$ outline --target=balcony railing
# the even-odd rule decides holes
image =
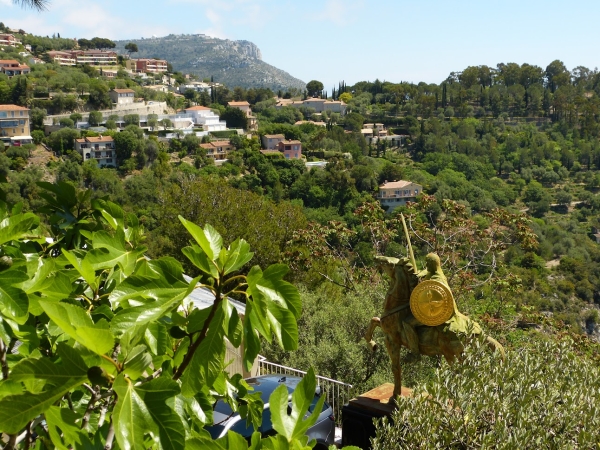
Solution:
[[[354,396],[354,389],[352,385],[340,381],[317,375],[317,383],[325,394],[327,403],[330,404],[334,412],[335,420],[337,425],[341,427],[341,415],[343,406]],[[307,372],[270,362],[259,355],[259,375],[274,374],[279,374],[303,377]]]

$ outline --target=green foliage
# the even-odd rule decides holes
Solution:
[[[127,43],[124,48],[131,54],[131,53],[138,52],[138,48],[137,44],[133,43]]]
[[[324,88],[324,87],[323,83],[317,80],[313,80],[309,82],[308,82],[306,86],[306,90],[309,97],[315,97],[320,96]]]
[[[98,111],[91,111],[89,114],[88,119],[88,123],[92,126],[98,126],[103,120],[102,113]]]
[[[48,144],[52,149],[54,151],[60,154],[63,154],[70,150],[74,150],[74,140],[80,137],[79,131],[72,128],[63,128],[52,133],[47,139]]]
[[[1,201],[0,251],[12,262],[0,270],[0,353],[3,381],[0,397],[0,431],[13,436],[15,444],[26,449],[38,438],[61,448],[95,444],[112,449],[115,441],[120,448],[160,448],[179,449],[208,445],[207,434],[201,428],[212,421],[212,403],[222,397],[258,430],[263,405],[255,399],[240,376],[229,377],[225,371],[225,338],[235,347],[241,347],[245,366],[249,369],[261,348],[261,338],[270,341],[274,337],[285,351],[297,348],[297,320],[302,312],[298,291],[283,279],[289,269],[281,263],[262,270],[257,266],[245,269],[253,255],[247,242],[239,238],[228,246],[210,224],[202,228],[180,217],[180,221],[193,239],[182,251],[202,275],[186,282],[181,265],[171,258],[145,259],[144,233],[136,216],[124,212],[118,205],[104,200],[91,200],[91,191],[78,192],[69,184],[40,183],[46,203],[43,209],[51,224],[51,240],[43,233],[38,215],[20,212],[20,206],[11,210]],[[305,433],[318,417],[318,411],[306,417],[317,383],[311,371],[297,387],[289,416],[287,390],[277,389],[271,396],[273,426],[280,434],[261,441],[259,433],[254,435],[251,444],[229,432],[226,448],[309,448]],[[214,305],[200,311],[184,299],[195,289],[206,289],[214,295]],[[246,314],[243,322],[228,298],[234,294],[245,298]],[[182,333],[166,333],[175,323]],[[20,345],[18,354],[11,353],[18,339]],[[21,433],[27,426],[36,434]],[[209,444],[220,448],[222,441]],[[45,420],[47,431],[40,425]]]
[[[248,128],[248,120],[247,116],[245,112],[238,108],[231,107],[227,107],[224,112],[220,114],[220,118],[226,122],[228,128],[240,128],[244,130]]]
[[[246,239],[255,250],[255,260],[261,265],[273,264],[281,260],[281,255],[287,241],[291,238],[293,230],[303,226],[304,220],[300,210],[287,203],[275,204],[256,194],[232,188],[223,181],[212,177],[204,177],[193,181],[183,181],[179,186],[171,185],[160,195],[165,206],[158,212],[160,225],[153,233],[151,253],[178,255],[181,249],[187,245],[188,239],[187,234],[177,220],[179,213],[197,223],[212,223],[226,240],[234,240],[237,236]]]
[[[377,435],[373,442],[373,449],[413,448],[417,449],[456,448],[534,449],[541,448],[594,448],[597,444],[596,430],[599,422],[595,406],[598,400],[599,376],[597,364],[586,357],[577,356],[573,342],[551,343],[533,339],[527,348],[508,352],[504,362],[496,353],[489,352],[484,342],[478,342],[468,347],[463,364],[443,365],[435,371],[435,378],[430,382],[415,389],[413,396],[399,398],[398,408],[389,421],[385,419],[377,424]]]

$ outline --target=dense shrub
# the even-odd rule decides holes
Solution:
[[[467,351],[464,363],[450,366],[444,364],[437,370],[433,381],[416,389],[412,397],[399,399],[399,407],[388,422],[386,418],[378,424],[373,446],[376,450],[405,448],[418,449],[458,448],[463,449],[487,448],[502,449],[538,449],[597,448],[597,431],[600,426],[600,416],[597,405],[600,400],[600,370],[595,362],[574,353],[572,342],[552,343],[532,339],[530,347],[508,352],[504,363],[497,354],[490,353],[481,342],[474,343]]]

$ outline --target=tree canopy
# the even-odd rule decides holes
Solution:
[[[320,96],[324,88],[324,87],[323,83],[317,80],[312,80],[307,83],[306,87],[307,93],[310,97],[315,97]]]

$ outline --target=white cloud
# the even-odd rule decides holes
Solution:
[[[220,23],[221,19],[221,17],[217,12],[212,9],[208,9],[205,14],[207,18],[211,23],[215,24]]]
[[[79,33],[87,36],[91,33],[95,36],[111,37],[115,35],[114,31],[121,29],[130,29],[127,23],[117,15],[112,14],[96,4],[90,4],[86,2],[79,2],[69,8],[68,12],[63,17],[61,22],[66,28],[75,30]]]
[[[311,17],[321,21],[329,21],[338,26],[345,26],[357,20],[358,14],[364,5],[362,0],[351,1],[333,0],[327,0],[324,9]]]
[[[29,33],[44,36],[48,35],[50,36],[58,31],[56,24],[48,24],[44,17],[34,13],[30,13],[30,14],[16,18],[12,18],[8,19],[4,22],[6,26],[16,29],[22,29]]]

